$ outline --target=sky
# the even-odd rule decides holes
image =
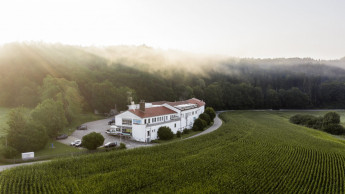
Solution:
[[[285,57],[311,57],[317,59],[337,59],[345,56],[345,0],[339,0],[135,0],[93,0],[13,0],[7,1],[0,1],[0,44],[17,41],[41,41],[45,42],[87,46],[130,45],[146,45],[155,48],[168,50],[170,49],[202,54],[211,54],[238,57],[270,58]]]

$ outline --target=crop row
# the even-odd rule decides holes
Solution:
[[[154,192],[182,192],[191,193],[202,192],[263,193],[344,193],[345,157],[344,144],[338,141],[330,139],[329,135],[319,132],[315,132],[303,127],[291,124],[285,119],[274,114],[264,113],[259,115],[252,112],[233,112],[222,115],[226,122],[220,129],[211,134],[192,139],[170,144],[132,150],[127,150],[116,152],[102,153],[75,158],[63,159],[38,165],[26,166],[4,171],[0,176],[0,193],[103,193]]]

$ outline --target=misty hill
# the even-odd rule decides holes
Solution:
[[[91,110],[96,109],[102,112],[106,112],[116,104],[118,109],[125,109],[128,102],[126,98],[131,97],[135,100],[144,99],[148,101],[165,100],[180,100],[195,97],[205,100],[209,105],[219,109],[277,108],[345,108],[345,70],[340,66],[345,65],[344,59],[328,61],[324,60],[316,60],[308,58],[270,59],[232,58],[221,56],[209,56],[186,53],[173,50],[166,51],[144,46],[82,47],[57,44],[34,43],[15,43],[4,45],[0,49],[0,106],[12,107],[24,105],[32,108],[40,102],[41,90],[43,80],[49,75],[55,78],[63,78],[77,84],[81,95],[84,99],[84,110]]]

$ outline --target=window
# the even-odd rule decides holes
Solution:
[[[150,131],[147,131],[147,136],[150,136]]]
[[[135,119],[133,119],[133,123],[136,124],[141,124],[141,120]]]
[[[176,122],[174,125],[175,129],[176,127]]]
[[[145,125],[147,122],[146,118],[144,121]]]
[[[122,119],[122,125],[132,125],[132,119]]]
[[[149,117],[148,122],[149,124],[151,119]]]

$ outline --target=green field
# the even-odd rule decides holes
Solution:
[[[45,193],[99,193],[158,192],[211,193],[215,192],[232,193],[345,193],[345,142],[323,132],[289,123],[288,118],[291,112],[269,112],[235,111],[221,115],[225,122],[222,127],[215,132],[192,139],[145,148],[106,153],[102,153],[75,158],[63,159],[38,165],[24,166],[4,171],[0,174],[0,188],[2,193],[40,192]]]

